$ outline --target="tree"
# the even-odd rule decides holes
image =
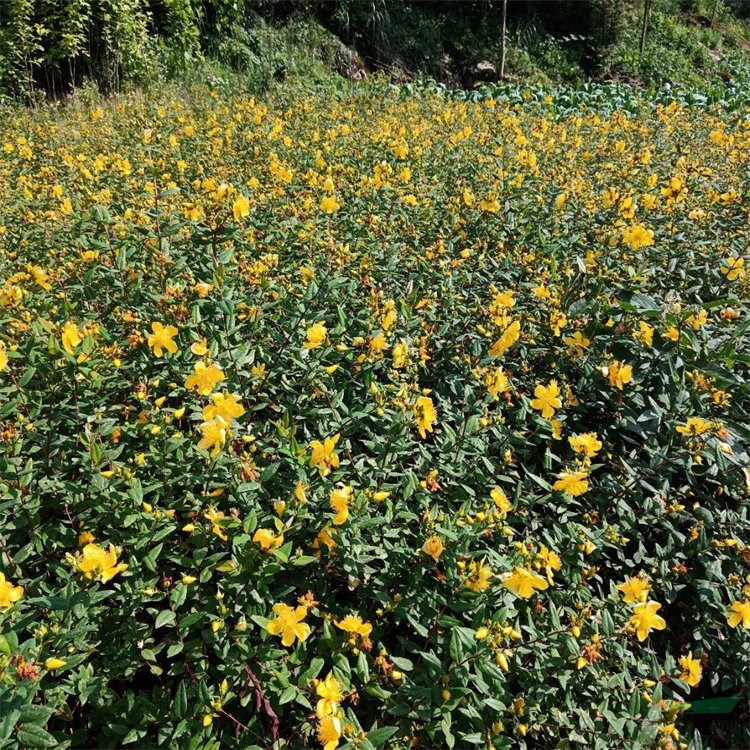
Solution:
[[[651,6],[651,0],[644,0],[644,9],[642,23],[640,46],[640,57],[642,58],[645,50],[646,40],[647,38],[648,24]]]

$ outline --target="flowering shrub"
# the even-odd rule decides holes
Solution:
[[[552,98],[526,107],[358,91],[339,98],[293,97],[261,102],[198,89],[174,95],[123,98],[99,107],[7,114],[0,138],[0,464],[3,518],[0,541],[0,745],[30,747],[302,747],[686,748],[683,712],[692,699],[739,692],[750,665],[750,523],[748,519],[748,248],[750,120],[728,110],[659,105],[640,118],[585,107],[557,115]]]

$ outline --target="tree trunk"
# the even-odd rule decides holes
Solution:
[[[642,58],[645,50],[647,35],[649,15],[650,14],[651,0],[645,0],[644,4],[644,8],[640,44],[640,58]]]
[[[500,81],[504,80],[505,76],[506,43],[506,31],[507,9],[507,0],[503,0],[502,17],[501,49],[500,70]]]
[[[712,29],[714,24],[718,10],[720,0],[715,0],[710,20],[710,23],[709,25]]]

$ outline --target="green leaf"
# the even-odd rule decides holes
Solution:
[[[370,673],[369,672],[369,667],[366,654],[364,651],[360,651],[357,660],[357,664],[356,671],[357,675],[364,684],[369,680]]]
[[[143,564],[146,569],[152,572],[156,572],[156,561],[159,556],[161,552],[163,547],[163,543],[160,543],[149,552],[143,559]]]
[[[278,549],[273,550],[273,555],[278,559],[283,562],[287,562],[291,553],[293,546],[292,542],[288,542]]]
[[[456,663],[460,663],[463,659],[464,654],[462,640],[455,628],[451,633],[449,644],[449,651],[451,659]]]
[[[175,622],[175,613],[170,610],[165,610],[160,612],[156,618],[155,625],[155,629],[158,629],[167,625],[173,625]]]
[[[20,745],[30,748],[51,748],[56,747],[58,743],[53,736],[41,727],[35,724],[21,724],[18,728],[16,736]]]
[[[185,681],[181,680],[178,685],[173,703],[172,710],[177,718],[184,718],[187,714],[187,690]]]
[[[635,717],[640,715],[641,707],[641,697],[638,688],[634,689],[629,702],[628,711],[631,716]]]
[[[291,685],[284,690],[279,698],[279,704],[283,705],[292,701],[295,699],[299,691],[295,685]]]
[[[20,714],[17,720],[18,723],[26,723],[31,724],[44,725],[55,712],[56,709],[46,706],[30,704],[20,708]]]
[[[383,747],[387,740],[394,735],[398,731],[398,727],[394,726],[385,726],[370,730],[367,734],[367,739],[376,749]]]
[[[413,661],[403,657],[390,656],[390,660],[399,670],[407,672],[412,670],[414,667]]]
[[[455,737],[451,730],[452,721],[450,712],[443,715],[441,722],[441,729],[445,739],[447,747],[451,750],[455,744]]]

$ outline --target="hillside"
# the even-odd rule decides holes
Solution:
[[[380,71],[396,82],[430,78],[454,88],[500,79],[525,84],[612,80],[646,85],[677,84],[702,87],[710,79],[747,83],[750,78],[750,4],[736,0],[585,0],[581,2],[508,2],[505,33],[503,37],[503,2],[410,2],[406,0],[338,0],[329,3],[174,0],[159,4],[143,0],[109,0],[105,11],[99,0],[67,0],[54,6],[42,0],[11,0],[0,7],[0,100],[36,101],[62,97],[93,83],[104,94],[176,79],[224,78],[237,74],[244,89],[258,93],[292,77],[312,85],[335,84],[338,77],[355,80]]]

